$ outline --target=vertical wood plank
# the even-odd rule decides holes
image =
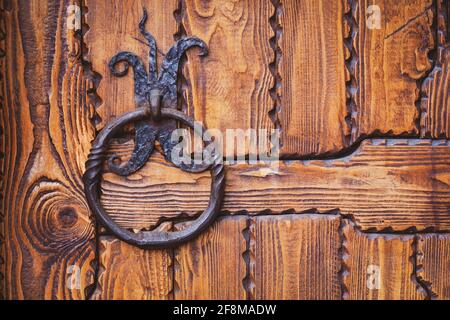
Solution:
[[[4,113],[6,97],[6,83],[5,79],[6,71],[6,30],[7,22],[5,12],[5,4],[3,0],[0,3],[0,301],[5,299],[5,263],[5,217],[3,195],[5,166],[4,158],[5,156],[5,134],[4,136],[5,122]]]
[[[185,244],[175,250],[175,288],[174,295],[175,299],[246,299],[246,291],[244,290],[243,281],[246,275],[246,266],[242,255],[246,249],[246,242],[243,235],[243,231],[246,227],[246,217],[238,216],[218,219],[210,228],[203,233],[195,240]]]
[[[148,47],[143,37],[140,33],[138,26],[143,14],[143,8],[147,9],[148,17],[145,29],[153,35],[160,51],[157,57],[159,66],[163,58],[161,51],[165,54],[174,42],[174,36],[177,31],[177,24],[173,14],[177,9],[177,0],[154,1],[150,0],[133,0],[129,1],[115,0],[106,1],[84,0],[87,8],[86,21],[89,30],[84,37],[89,50],[86,57],[92,64],[93,69],[103,77],[98,89],[98,94],[103,100],[103,104],[98,108],[99,120],[96,128],[101,129],[111,120],[125,112],[135,109],[134,96],[134,82],[131,70],[127,76],[122,78],[113,77],[109,69],[108,64],[111,58],[119,52],[124,51],[132,52],[142,59],[144,65],[148,67]]]
[[[171,298],[173,279],[171,250],[155,250],[138,248],[121,241],[116,238],[107,236],[100,237],[100,267],[97,288],[92,298],[98,300],[163,300]]]
[[[347,112],[346,103],[346,92],[343,33],[343,18],[344,14],[343,1],[335,1],[317,0],[309,1],[283,0],[280,21],[282,29],[280,40],[280,47],[282,54],[280,65],[281,87],[281,98],[280,115],[282,134],[282,153],[294,153],[303,155],[320,154],[339,151],[347,145],[350,129],[346,121]]]
[[[255,218],[253,253],[255,265],[253,277],[254,281],[256,299],[341,299],[341,293],[339,275],[340,265],[339,250],[341,242],[339,232],[340,216],[301,214],[303,215],[264,216]]]
[[[269,42],[274,33],[269,24],[269,19],[273,14],[274,8],[270,1],[261,1],[245,0],[231,1],[213,0],[208,2],[197,0],[186,0],[182,15],[183,26],[186,34],[196,36],[205,41],[209,49],[209,54],[205,57],[198,57],[198,53],[194,50],[187,53],[188,59],[184,70],[186,75],[184,87],[189,89],[186,93],[189,112],[211,129],[220,129],[224,135],[226,129],[273,129],[274,125],[269,115],[274,105],[269,93],[274,84],[274,77],[269,68],[274,59],[274,54]],[[238,151],[230,148],[230,152],[226,155],[232,155]],[[249,150],[247,141],[244,154]]]
[[[429,58],[429,53],[435,46],[434,36],[432,31],[433,17],[432,0],[385,0],[376,2],[377,8],[371,7],[374,11],[368,11],[372,1],[366,0],[347,0],[352,9],[349,15],[349,23],[354,32],[354,37],[350,37],[351,45],[350,55],[355,55],[357,66],[350,69],[350,75],[356,79],[357,83],[353,89],[352,118],[353,127],[352,140],[356,141],[362,137],[373,134],[408,135],[419,135],[420,84],[432,67],[432,63]],[[372,19],[371,28],[368,27],[367,18]],[[375,23],[379,16],[379,26]]]
[[[433,299],[450,300],[450,234],[427,234],[418,236],[418,251],[417,258],[418,276],[429,288]]]
[[[450,55],[448,27],[450,24],[449,10],[450,6],[446,1],[441,0],[437,0],[437,60],[433,70],[424,81],[422,86],[421,113],[421,136],[436,138],[450,137],[450,105],[449,101],[450,81],[449,69]]]
[[[344,294],[344,299],[357,300],[395,300],[424,299],[426,296],[424,291],[414,279],[414,235],[365,234],[356,229],[355,225],[345,219],[343,228],[344,244],[343,276],[345,289]]]
[[[88,287],[93,281],[93,262],[95,251],[94,231],[84,197],[81,176],[94,133],[91,117],[92,112],[86,102],[86,84],[90,81],[85,76],[80,59],[81,44],[73,29],[68,29],[67,10],[70,5],[79,5],[78,1],[66,0],[45,1],[3,1],[3,11],[6,26],[5,39],[6,48],[4,54],[2,70],[4,97],[2,112],[4,123],[4,146],[5,150],[3,179],[4,245],[4,270],[5,298],[10,299],[82,299],[86,297]]]

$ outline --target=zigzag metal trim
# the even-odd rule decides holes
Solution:
[[[247,298],[249,300],[256,300],[255,291],[256,285],[254,276],[256,271],[255,268],[256,264],[255,257],[255,246],[256,242],[255,235],[255,218],[249,218],[246,222],[246,227],[242,230],[242,234],[245,240],[246,244],[246,250],[242,253],[242,257],[246,264],[246,275],[242,282],[243,287],[246,292]]]
[[[281,127],[280,112],[282,107],[281,104],[281,98],[280,91],[282,84],[282,79],[280,74],[279,67],[282,55],[281,47],[279,45],[279,40],[282,34],[282,28],[280,24],[279,17],[282,12],[282,6],[280,0],[271,0],[271,2],[274,7],[274,11],[273,15],[269,18],[269,24],[273,31],[273,36],[269,40],[274,55],[273,60],[269,65],[269,70],[272,75],[273,79],[273,87],[269,89],[269,93],[271,98],[273,102],[273,107],[269,112],[269,116],[273,123],[275,128],[281,131]],[[282,140],[279,145],[282,146]]]
[[[359,61],[359,58],[355,41],[357,41],[358,25],[356,16],[358,7],[358,1],[354,0],[345,0],[344,7],[345,7],[344,20],[344,36],[345,58],[345,65],[347,76],[346,82],[347,110],[348,113],[346,119],[347,125],[349,126],[350,130],[349,144],[354,142],[358,138],[355,136],[357,127],[356,124],[358,111],[357,108],[357,98],[359,86],[356,73]]]

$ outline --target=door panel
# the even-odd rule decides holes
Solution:
[[[244,233],[247,227],[247,217],[238,216],[220,219],[206,232],[193,241],[174,249],[174,269],[175,273],[174,294],[174,299],[246,299],[248,294],[245,285],[248,260],[245,256],[247,242]],[[178,228],[183,227],[181,223]]]
[[[218,129],[224,132],[228,129],[263,129],[270,130],[275,127],[273,120],[275,77],[273,66],[275,54],[268,39],[274,38],[274,31],[270,24],[274,9],[270,1],[229,1],[217,0],[209,1],[189,0],[184,2],[182,7],[180,31],[188,36],[197,36],[206,42],[210,52],[206,57],[199,57],[196,51],[187,52],[188,62],[185,66],[184,72],[183,87],[189,112],[208,127]],[[239,152],[231,148],[224,155],[234,154]],[[244,155],[251,152],[246,144]]]
[[[441,257],[449,256],[450,242],[450,236],[447,234],[428,234],[424,235],[420,235],[417,240],[417,248],[416,265],[418,269],[417,273],[419,279],[428,287],[429,293],[432,297],[439,299],[450,299],[450,280],[449,276],[450,267],[450,263],[449,259],[441,259]]]
[[[445,1],[437,1],[437,13],[436,17],[437,29],[436,41],[437,45],[436,54],[436,59],[434,68],[423,82],[422,86],[421,111],[421,136],[437,138],[450,136],[450,119],[448,91],[449,85],[448,69],[450,56],[449,48],[448,47],[450,24],[448,23],[450,15],[450,5]]]
[[[254,242],[250,247],[250,256],[254,256],[254,274],[250,272],[250,278],[255,280],[255,299],[341,299],[341,289],[339,276],[340,266],[339,252],[340,240],[339,229],[341,221],[339,215],[306,215],[271,216],[259,217],[253,220],[254,225]]]
[[[101,236],[99,240],[99,265],[98,282],[94,293],[91,299],[98,300],[108,300],[113,299],[124,300],[147,300],[152,299],[163,300],[170,299],[173,295],[173,273],[172,269],[173,265],[173,258],[170,250],[142,250],[128,244],[114,237],[108,236]]]
[[[280,121],[282,153],[304,155],[332,154],[340,151],[349,145],[350,127],[347,121],[348,111],[346,105],[346,80],[345,49],[343,41],[344,18],[343,11],[343,1],[303,1],[289,0],[277,2],[275,15],[279,36],[275,38],[280,57],[278,62],[274,67],[279,78],[277,83],[280,87],[277,98],[278,121]]]
[[[374,9],[367,0],[311,1],[277,0],[169,0],[104,0],[0,0],[0,122],[1,128],[0,297],[10,299],[449,299],[450,159],[448,96],[449,6],[444,0],[383,0]],[[97,222],[84,197],[82,177],[92,141],[112,120],[136,108],[132,73],[114,78],[107,64],[117,52],[130,51],[148,64],[148,47],[138,28],[145,7],[150,17],[144,27],[156,39],[158,66],[176,40],[193,35],[205,41],[210,53],[202,58],[196,48],[181,59],[178,83],[178,108],[213,129],[257,129],[281,129],[281,161],[268,164],[226,164],[225,196],[219,219],[196,239],[171,249],[139,249],[120,240]],[[126,177],[117,175],[105,166],[101,186],[101,203],[117,225],[137,233],[146,230],[178,231],[188,226],[208,204],[211,173],[186,173],[166,161],[158,144],[152,156],[140,170]],[[117,154],[122,161],[129,159],[134,147],[132,125],[113,140],[106,154]],[[241,152],[233,148],[224,155],[250,154],[250,144]],[[379,8],[379,27],[375,18]]]
[[[95,229],[84,197],[81,177],[94,134],[84,97],[87,83],[79,57],[81,48],[79,40],[73,31],[66,30],[66,8],[75,2],[65,1],[38,2],[22,1],[2,1],[2,82],[2,146],[4,151],[2,158],[2,258],[2,296],[14,299],[49,298],[72,299],[82,299],[86,297],[85,291],[93,281],[94,270],[91,264],[95,256]],[[72,273],[81,275],[74,284],[70,278]]]
[[[426,298],[426,292],[419,282],[415,274],[415,245],[416,240],[413,235],[366,234],[359,231],[353,222],[346,220],[343,226],[343,248],[345,255],[343,266],[344,298],[353,300],[370,299],[406,300]],[[366,277],[360,277],[363,273]]]
[[[348,41],[349,57],[346,65],[350,65],[349,74],[352,80],[348,87],[351,98],[350,104],[353,124],[352,141],[356,141],[362,136],[377,134],[418,136],[420,117],[418,110],[420,105],[420,85],[432,67],[432,63],[429,59],[436,45],[432,28],[434,19],[433,0],[412,0],[394,1],[388,0],[382,1],[378,4],[381,14],[381,28],[372,30],[366,26],[367,22],[366,17],[374,12],[366,12],[371,2],[364,0],[358,1],[350,1],[352,9],[348,13],[349,32]]]

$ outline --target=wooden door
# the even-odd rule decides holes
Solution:
[[[450,299],[450,144],[449,73],[450,5],[444,0],[381,0],[375,5],[365,0],[1,0],[0,14],[0,119],[1,128],[0,293],[4,299]],[[156,39],[158,66],[175,41],[193,35],[205,41],[210,53],[200,57],[198,49],[189,50],[180,63],[177,87],[179,108],[212,129],[279,129],[281,144],[279,170],[263,164],[230,164],[226,166],[226,188],[220,218],[196,239],[170,249],[143,249],[123,242],[97,222],[85,199],[82,178],[92,141],[112,120],[136,108],[132,73],[120,78],[112,74],[107,63],[117,52],[130,51],[147,63],[149,48],[138,28],[145,7],[149,15],[145,28]],[[107,170],[102,174],[101,205],[120,227],[138,232],[151,229],[178,231],[189,225],[208,204],[210,173],[187,174],[166,161],[158,148],[143,168],[125,178]],[[126,160],[133,148],[132,130],[112,142],[108,152]]]

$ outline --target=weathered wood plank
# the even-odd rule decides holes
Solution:
[[[427,234],[418,236],[417,260],[418,276],[429,288],[433,299],[437,299],[450,300],[450,234]]]
[[[111,120],[125,112],[135,109],[134,94],[134,82],[131,69],[127,76],[122,78],[114,77],[109,70],[108,63],[113,56],[122,51],[128,51],[134,53],[141,58],[146,67],[148,63],[148,52],[149,48],[139,30],[138,24],[142,17],[144,7],[149,14],[145,29],[154,36],[159,50],[157,58],[158,66],[162,61],[163,57],[161,52],[165,54],[174,42],[174,36],[177,31],[177,23],[174,17],[174,12],[178,9],[177,0],[158,1],[144,0],[136,0],[128,1],[116,0],[106,1],[86,0],[85,3],[88,10],[86,17],[86,22],[90,29],[85,36],[85,41],[89,49],[85,57],[92,63],[93,69],[101,75],[102,79],[98,88],[98,93],[104,102],[98,109],[99,118],[96,128],[101,129]]]
[[[0,299],[5,299],[5,291],[6,285],[5,280],[5,238],[4,208],[3,193],[4,184],[3,179],[5,169],[4,165],[5,149],[5,143],[4,141],[5,137],[4,133],[5,123],[4,112],[6,97],[6,88],[5,90],[6,83],[5,79],[6,71],[6,28],[7,22],[5,14],[5,6],[4,1],[0,1]]]
[[[449,73],[450,53],[449,42],[448,25],[450,25],[449,15],[449,4],[445,1],[437,0],[437,60],[433,70],[424,81],[422,86],[421,115],[421,136],[435,138],[450,137],[450,112],[449,93],[450,89]]]
[[[343,242],[344,253],[343,268],[344,298],[352,300],[389,300],[424,299],[426,296],[425,292],[414,279],[414,250],[413,245],[415,236],[411,235],[365,234],[359,231],[353,223],[345,219],[343,230],[344,244]]]
[[[450,177],[448,173],[450,164],[450,143],[446,141],[412,140],[394,140],[367,140],[352,154],[341,159],[320,161],[293,161],[279,162],[278,173],[262,165],[227,165],[225,198],[222,209],[236,214],[245,210],[253,214],[270,210],[275,214],[290,210],[298,212],[315,209],[321,212],[338,209],[345,215],[352,215],[363,230],[374,228],[380,230],[387,228],[398,231],[414,227],[418,229],[433,228],[437,230],[450,230],[448,209],[450,202]],[[132,228],[148,227],[156,223],[161,216],[174,217],[184,213],[192,216],[205,209],[209,198],[210,184],[209,172],[198,174],[183,173],[154,154],[149,162],[137,173],[125,178],[109,173],[103,174],[102,202],[109,214],[122,226]],[[132,143],[115,147],[125,153],[132,151]]]
[[[369,6],[373,4],[370,0],[348,0],[352,9],[348,15],[349,29],[355,32],[347,38],[350,40],[348,62],[354,65],[348,69],[355,82],[351,86],[352,128],[352,141],[358,140],[362,136],[374,134],[389,134],[393,135],[408,134],[419,135],[419,116],[420,92],[419,83],[433,66],[429,58],[429,51],[435,47],[434,35],[432,30],[433,18],[433,0],[383,0],[376,3],[378,10],[372,6],[373,11],[369,12]],[[380,25],[376,25],[377,15],[379,19]]]
[[[246,227],[246,222],[247,218],[242,216],[236,216],[219,219],[208,230],[203,233],[195,240],[183,245],[175,250],[175,279],[176,287],[174,293],[175,299],[246,299],[247,295],[243,283],[246,273],[246,263],[244,260],[243,255],[246,249],[246,241],[244,237],[243,232]]]
[[[282,7],[279,22],[282,29],[279,44],[282,56],[279,66],[279,74],[281,78],[281,103],[279,113],[282,132],[281,138],[282,146],[282,153],[298,154],[304,155],[330,153],[338,151],[347,146],[350,129],[346,121],[347,112],[346,101],[346,85],[344,57],[343,28],[343,18],[344,14],[343,1],[331,1],[321,0],[307,1],[287,0],[282,2]]]
[[[188,112],[211,129],[219,129],[225,134],[226,129],[274,129],[274,124],[268,114],[274,108],[274,102],[270,96],[270,90],[274,85],[274,76],[269,68],[274,59],[274,53],[269,41],[273,34],[269,21],[275,10],[270,1],[241,0],[230,2],[215,0],[206,2],[197,0],[186,0],[182,15],[182,22],[186,34],[190,36],[196,36],[205,41],[209,49],[209,54],[205,57],[199,57],[195,50],[188,52],[188,61],[184,69],[185,78],[184,87]],[[230,146],[230,152],[225,153],[231,156],[239,151]],[[248,141],[244,147],[245,151],[238,154],[248,154],[249,147]]]
[[[103,236],[99,239],[100,253],[98,284],[92,299],[101,300],[163,300],[172,298],[173,273],[172,268],[172,255],[171,250],[146,250],[129,245],[113,237]]]
[[[67,30],[67,7],[79,2],[66,0],[56,1],[3,1],[3,13],[6,30],[2,72],[4,96],[2,112],[4,131],[3,141],[5,150],[3,176],[4,252],[4,273],[5,295],[6,299],[81,299],[86,297],[85,289],[93,282],[93,268],[91,264],[95,255],[94,231],[84,197],[81,176],[94,131],[90,118],[91,113],[85,99],[86,85],[89,81],[85,76],[80,60],[81,46],[73,30]],[[80,274],[80,281],[71,277]]]
[[[254,258],[254,273],[250,275],[254,282],[255,299],[341,299],[341,291],[339,279],[340,261],[339,253],[340,241],[339,229],[340,223],[339,215],[332,216],[328,215],[307,215],[271,216],[257,217],[254,221],[254,244],[250,247],[251,254]]]

